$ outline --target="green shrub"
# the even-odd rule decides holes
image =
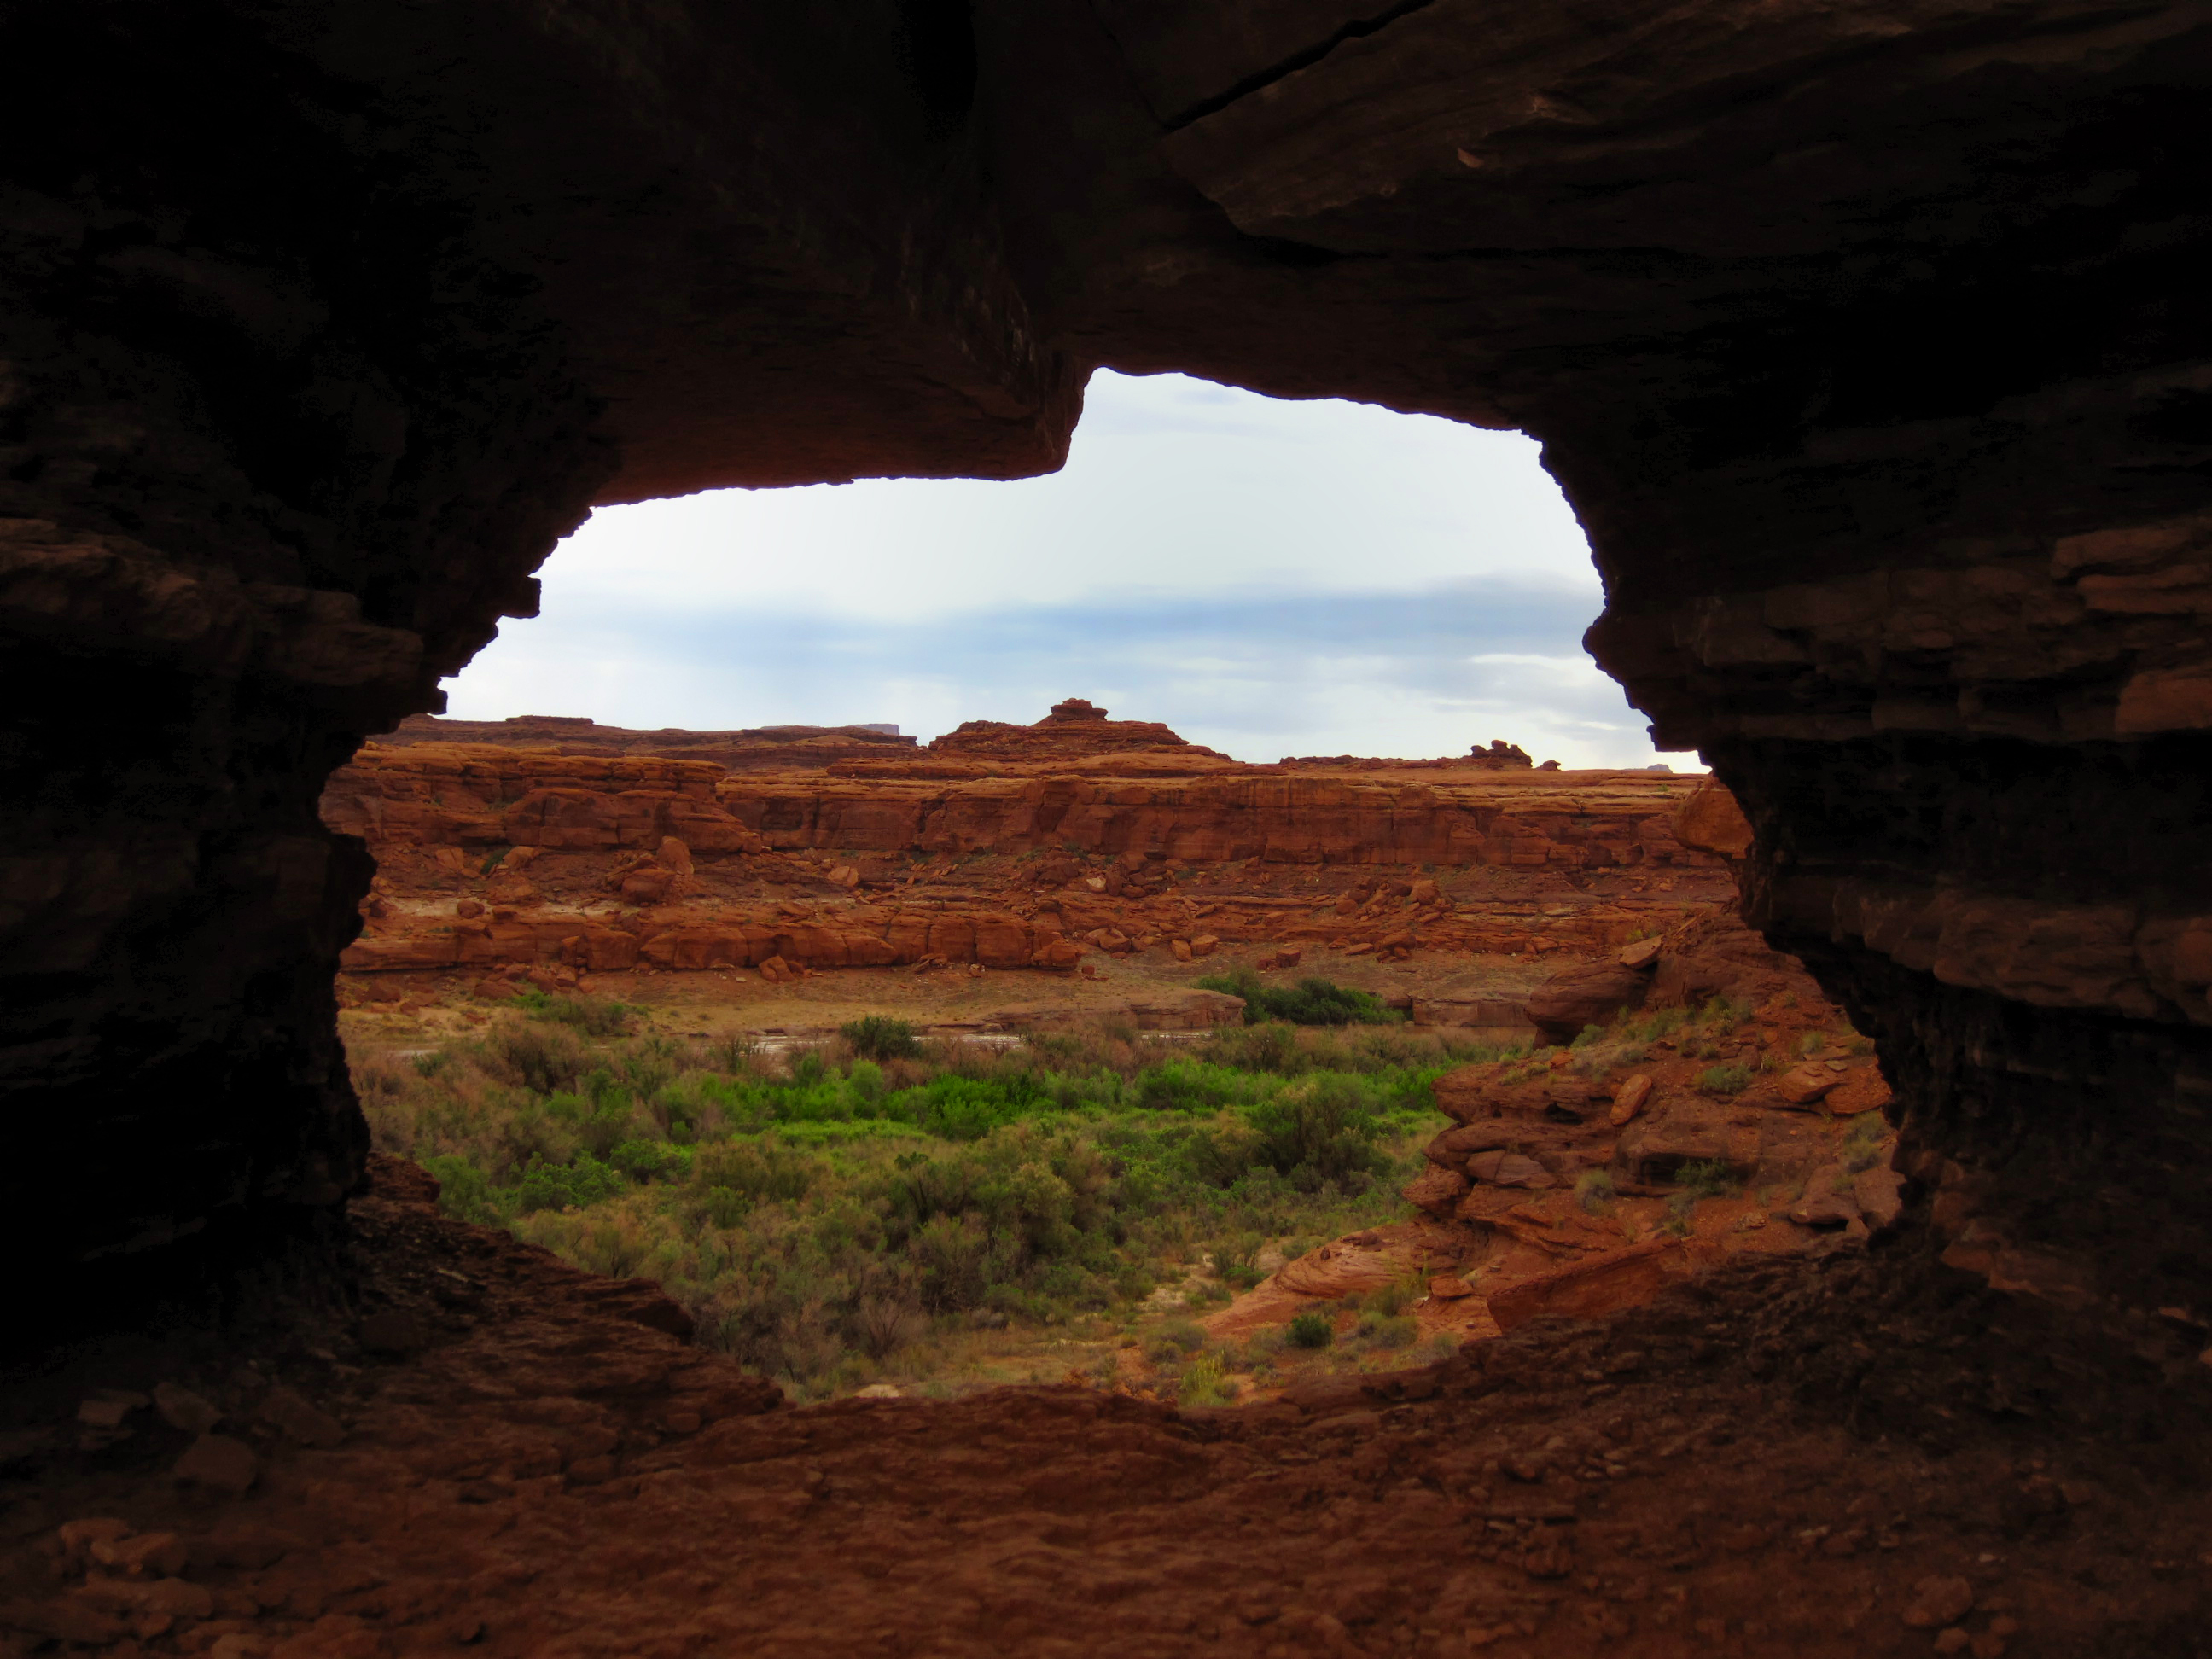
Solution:
[[[568,1165],[552,1165],[533,1163],[523,1173],[515,1190],[518,1213],[587,1206],[616,1196],[629,1185],[621,1172],[585,1154]]]
[[[1249,1289],[1267,1276],[1257,1267],[1257,1256],[1266,1243],[1263,1236],[1249,1231],[1224,1237],[1215,1243],[1211,1253],[1216,1273],[1224,1282],[1239,1290]]]
[[[1289,1343],[1297,1347],[1316,1350],[1328,1346],[1334,1340],[1334,1324],[1329,1316],[1318,1310],[1306,1310],[1295,1315],[1288,1324],[1286,1334]]]
[[[1246,1117],[1256,1136],[1256,1158],[1303,1190],[1312,1190],[1324,1182],[1339,1183],[1386,1169],[1388,1162],[1374,1147],[1381,1130],[1372,1092],[1357,1078],[1320,1073],[1286,1086],[1272,1099],[1247,1109]]]
[[[1375,1314],[1361,1319],[1355,1335],[1367,1346],[1376,1349],[1395,1350],[1410,1346],[1418,1337],[1418,1322],[1411,1316],[1401,1314]]]
[[[504,1019],[495,1024],[484,1041],[484,1050],[509,1080],[541,1095],[574,1089],[590,1059],[583,1042],[570,1028],[532,1020]]]
[[[1699,1088],[1714,1094],[1734,1094],[1741,1091],[1753,1081],[1753,1074],[1747,1067],[1739,1062],[1731,1061],[1709,1067],[1698,1073],[1697,1082]]]
[[[494,1224],[501,1218],[488,1177],[463,1158],[450,1154],[425,1158],[422,1165],[440,1184],[439,1205],[446,1213],[463,1221]]]
[[[534,1018],[567,1025],[593,1037],[606,1038],[630,1030],[636,1010],[621,1003],[586,996],[552,997],[527,993],[517,1000]]]
[[[823,1168],[815,1158],[787,1148],[773,1139],[757,1141],[732,1141],[702,1150],[694,1159],[690,1178],[698,1188],[726,1191],[749,1201],[791,1202],[806,1196]]]
[[[1239,968],[1220,975],[1203,976],[1195,982],[1201,988],[1237,996],[1244,1000],[1244,1023],[1254,1026],[1270,1020],[1305,1026],[1334,1026],[1389,1024],[1396,1016],[1372,994],[1310,975],[1292,988],[1269,988],[1249,969]]]
[[[839,1034],[860,1059],[877,1062],[916,1056],[921,1052],[917,1029],[908,1021],[880,1015],[868,1015],[840,1026]]]
[[[1729,1195],[1737,1191],[1739,1184],[1726,1160],[1714,1159],[1685,1164],[1677,1172],[1676,1180],[1682,1191],[1677,1197],[1686,1194],[1693,1200]]]
[[[606,1163],[633,1180],[646,1182],[680,1169],[684,1161],[678,1149],[668,1142],[634,1139],[617,1144],[607,1155]]]
[[[1869,1112],[1856,1115],[1845,1137],[1842,1148],[1846,1170],[1854,1174],[1872,1168],[1879,1159],[1880,1143],[1885,1138],[1887,1126],[1879,1113]]]
[[[1146,1356],[1156,1364],[1165,1362],[1172,1363],[1189,1355],[1198,1353],[1206,1346],[1208,1339],[1204,1328],[1194,1322],[1183,1322],[1161,1328],[1146,1344]]]
[[[1615,1196],[1615,1183],[1610,1170],[1591,1170],[1583,1172],[1576,1181],[1574,1190],[1577,1204],[1586,1213],[1602,1214],[1607,1212]]]

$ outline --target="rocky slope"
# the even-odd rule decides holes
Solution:
[[[618,1651],[1131,1653],[1568,1656],[1692,1654],[2088,1656],[2188,1651],[2202,1614],[2193,1557],[2211,1527],[2194,1464],[2151,1457],[2116,1428],[2172,1397],[2136,1374],[2119,1388],[2063,1383],[2099,1422],[2047,1417],[2034,1437],[1954,1405],[1995,1394],[2034,1402],[2076,1358],[1988,1291],[1949,1316],[1866,1296],[1887,1270],[1845,1249],[1815,1271],[1738,1266],[1600,1328],[1534,1322],[1436,1368],[1334,1380],[1264,1408],[1189,1411],[1074,1386],[998,1390],[953,1404],[860,1399],[797,1410],[656,1326],[672,1310],[634,1287],[585,1282],[505,1237],[441,1218],[421,1173],[385,1159],[357,1206],[364,1301],[355,1313],[302,1314],[198,1345],[179,1334],[89,1350],[6,1393],[10,1480],[0,1565],[0,1639],[22,1650],[375,1659],[462,1650],[509,1656]],[[1776,1402],[1778,1372],[1828,1398],[1839,1352],[1879,1390],[1885,1433],[1872,1440]],[[1998,1335],[1938,1342],[1965,1315]],[[1815,1308],[1821,1343],[1790,1345]]]

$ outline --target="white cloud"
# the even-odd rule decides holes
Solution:
[[[971,717],[1032,720],[1060,696],[1088,696],[1121,717],[1164,720],[1194,740],[1260,761],[1290,753],[1442,754],[1501,736],[1571,764],[1645,764],[1651,757],[1642,720],[1578,646],[1601,600],[1583,538],[1528,439],[1341,402],[1287,403],[1178,376],[1137,378],[1100,373],[1063,472],[1016,483],[909,480],[706,495],[603,510],[561,545],[546,568],[544,617],[514,623],[449,687],[454,714],[587,714],[605,723],[699,727],[889,720],[927,737]]]

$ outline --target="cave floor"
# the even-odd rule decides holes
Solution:
[[[1826,1328],[1806,1330],[1824,1276],[1850,1281],[1856,1251],[1714,1275],[1606,1324],[1539,1322],[1424,1370],[1328,1381],[1262,1407],[1191,1412],[1075,1386],[1000,1389],[952,1402],[853,1399],[802,1409],[665,1332],[681,1316],[647,1284],[591,1279],[501,1234],[443,1218],[412,1167],[380,1159],[377,1191],[355,1206],[362,1296],[343,1322],[280,1321],[227,1350],[205,1340],[111,1343],[5,1379],[10,1433],[0,1463],[0,1651],[338,1659],[460,1651],[517,1656],[1076,1654],[1593,1655],[2181,1654],[2206,1651],[2202,1591],[2212,1538],[2187,1385],[2174,1393],[2176,1440],[2151,1441],[2141,1415],[2081,1428],[1962,1402],[1988,1391],[1966,1359],[1905,1355],[1867,1373],[1895,1417],[1800,1385],[1883,1336],[1879,1319],[1841,1294]],[[1799,1333],[1799,1360],[1773,1358],[1777,1317]],[[225,1418],[196,1445],[194,1410]]]

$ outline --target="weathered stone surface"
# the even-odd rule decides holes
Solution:
[[[1591,1258],[1531,1279],[1489,1297],[1489,1314],[1502,1330],[1510,1330],[1536,1317],[1547,1316],[1592,1319],[1646,1302],[1688,1270],[1680,1246],[1662,1241],[1638,1245]]]
[[[1425,1169],[1401,1189],[1402,1197],[1415,1207],[1440,1217],[1450,1215],[1471,1188],[1466,1176],[1450,1169],[1433,1166]]]
[[[1652,987],[1650,975],[1614,962],[1578,965],[1549,979],[1528,999],[1525,1010],[1530,1021],[1547,1040],[1557,1043],[1570,1042],[1588,1026],[1608,1024],[1619,1013],[1641,1006]]]
[[[1817,1062],[1793,1066],[1775,1078],[1772,1087],[1780,1099],[1790,1105],[1806,1106],[1817,1103],[1839,1085],[1845,1079]]]
[[[1636,1074],[1626,1079],[1615,1090],[1612,1106],[1607,1115],[1609,1122],[1617,1127],[1626,1125],[1642,1111],[1652,1092],[1653,1082],[1648,1075]]]

